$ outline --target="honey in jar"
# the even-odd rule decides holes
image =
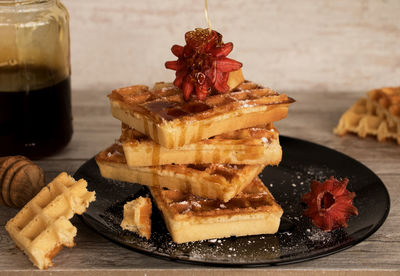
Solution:
[[[27,0],[9,1],[0,1],[0,33],[2,38],[0,42],[0,156],[21,154],[33,158],[39,158],[53,154],[67,145],[72,135],[71,92],[70,80],[69,19],[68,13],[64,6],[57,0]]]

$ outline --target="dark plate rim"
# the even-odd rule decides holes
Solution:
[[[389,214],[391,205],[390,196],[386,187],[380,178],[370,169],[368,167],[357,160],[343,153],[331,148],[309,141],[284,135],[280,135],[280,139],[292,140],[294,142],[305,143],[311,146],[315,146],[320,147],[338,154],[352,162],[354,162],[375,175],[383,189],[387,206],[384,214],[374,227],[370,230],[361,238],[352,241],[342,246],[344,247],[333,248],[327,251],[322,252],[317,252],[306,257],[300,257],[288,260],[275,260],[275,259],[264,262],[248,263],[229,263],[215,262],[196,260],[188,260],[171,256],[167,256],[156,251],[149,252],[139,247],[133,247],[133,244],[128,245],[112,236],[97,230],[94,225],[91,224],[90,220],[92,220],[96,223],[98,223],[96,219],[93,218],[85,213],[79,217],[87,226],[107,239],[125,248],[156,258],[187,264],[192,264],[204,266],[223,267],[236,267],[241,268],[262,267],[284,265],[293,264],[313,260],[331,255],[340,252],[356,245],[364,241],[377,231],[383,224],[386,220]],[[75,172],[74,177],[79,174],[80,168]],[[85,162],[84,164],[91,161],[94,157]]]

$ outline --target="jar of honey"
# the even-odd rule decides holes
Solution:
[[[70,59],[69,16],[65,7],[57,0],[1,0],[0,5],[0,156],[21,154],[36,159],[55,153],[67,145],[71,138],[73,130],[72,125],[70,75]]]

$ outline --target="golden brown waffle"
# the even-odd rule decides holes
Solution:
[[[349,132],[355,133],[360,137],[364,138],[368,135],[372,135],[377,137],[378,141],[383,142],[389,139],[395,139],[400,146],[400,88],[383,88],[370,91],[367,98],[360,99],[343,114],[340,119],[338,125],[334,130],[334,134],[343,135]]]
[[[150,91],[147,86],[139,85],[114,90],[109,96],[113,116],[149,137],[157,143],[168,148],[175,148],[194,143],[213,136],[240,129],[263,125],[285,118],[288,111],[288,105],[295,101],[284,94],[280,95],[271,89],[262,87],[252,82],[244,82],[230,93],[209,96],[203,101],[184,101],[181,90],[169,83],[157,83]]]
[[[238,165],[222,164],[176,165],[166,165],[150,167],[128,167],[125,158],[121,145],[115,144],[96,155],[96,161],[103,177],[128,182],[137,183],[148,186],[164,187],[181,191],[208,198],[217,199],[224,201],[228,201],[238,193],[256,177],[264,167],[263,165]]]
[[[257,127],[238,130],[203,140],[194,144],[190,144],[174,149],[169,149],[159,145],[143,134],[123,124],[122,129],[121,140],[128,166],[152,166],[170,164],[194,164],[215,163],[238,164],[253,164],[278,165],[282,157],[282,150],[279,141],[279,133],[271,124],[265,127]]]
[[[153,197],[164,218],[165,222],[174,242],[178,243],[234,236],[240,236],[264,234],[272,234],[277,232],[283,212],[281,208],[276,202],[271,194],[257,176],[243,191],[227,202],[197,197],[190,194],[185,194],[178,191],[161,189],[154,187],[149,188]]]
[[[74,247],[74,238],[77,231],[75,227],[71,224],[69,220],[75,214],[81,214],[85,212],[90,202],[95,201],[95,192],[89,192],[86,190],[87,182],[83,179],[76,181],[64,172],[59,175],[50,183],[46,186],[30,201],[18,212],[16,216],[8,221],[6,225],[6,229],[11,237],[19,248],[23,250],[33,263],[36,266],[41,269],[46,269],[52,265],[51,258],[56,255],[63,246]]]
[[[378,117],[383,118],[387,121],[389,128],[398,128],[400,123],[400,87],[384,87],[386,88],[372,90],[368,94],[367,109],[370,114],[376,114]]]
[[[135,199],[126,203],[124,207],[123,219],[121,223],[121,229],[128,230],[134,232],[147,239],[149,239],[151,235],[151,222],[152,204],[150,198],[139,197]]]

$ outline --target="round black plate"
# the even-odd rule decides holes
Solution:
[[[343,154],[320,145],[297,139],[281,136],[280,141],[284,151],[283,159],[279,167],[267,167],[260,175],[261,179],[270,190],[284,211],[280,231],[274,235],[263,235],[209,240],[178,245],[173,242],[156,207],[153,208],[151,237],[148,241],[128,231],[123,231],[119,226],[122,219],[123,206],[125,202],[141,195],[149,195],[148,189],[140,185],[103,179],[93,158],[89,160],[74,174],[75,178],[85,178],[89,184],[87,189],[96,191],[97,200],[92,203],[82,218],[92,228],[111,240],[140,252],[155,256],[179,261],[212,265],[233,266],[257,266],[294,263],[321,257],[349,248],[370,236],[383,224],[388,214],[390,206],[389,195],[382,181],[369,169],[357,161]],[[348,228],[335,230],[327,233],[313,226],[308,218],[301,216],[304,208],[300,200],[302,195],[308,191],[311,179],[324,180],[332,175],[338,178],[350,178],[348,189],[357,193],[353,204],[358,208],[359,216],[349,218]]]

